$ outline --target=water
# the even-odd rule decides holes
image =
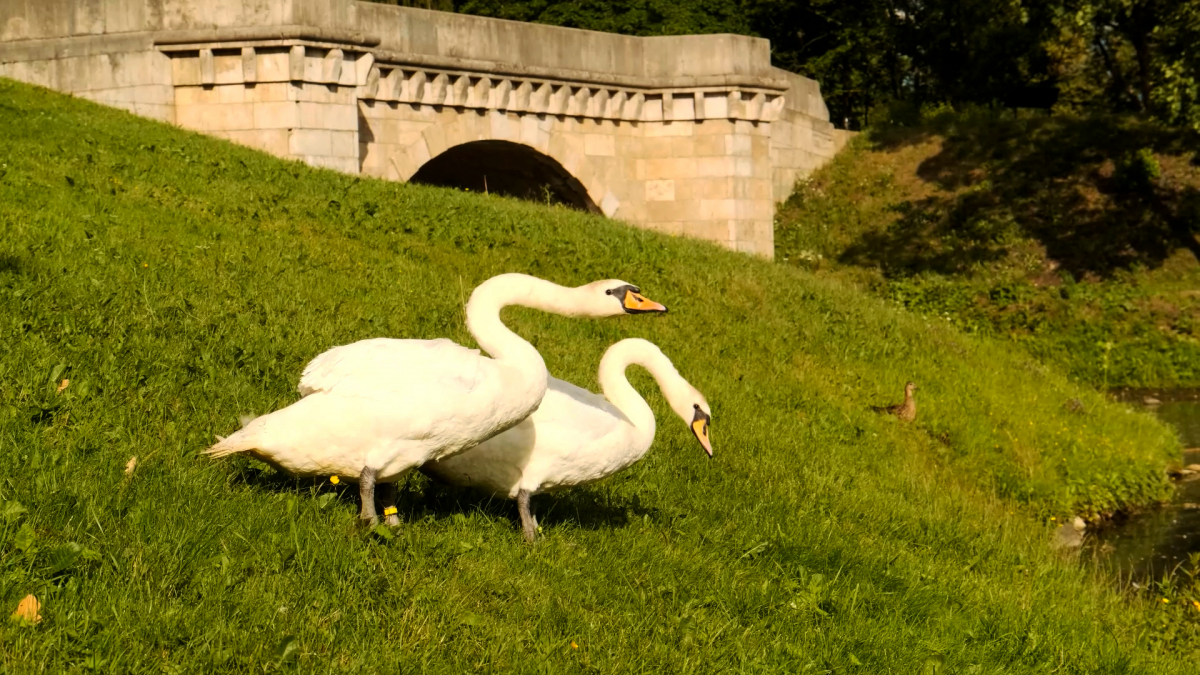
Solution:
[[[1176,493],[1171,502],[1162,509],[1140,514],[1096,532],[1090,539],[1089,547],[1106,566],[1139,579],[1157,579],[1188,560],[1189,554],[1200,551],[1200,470],[1176,482]],[[1200,390],[1125,390],[1115,392],[1121,399],[1143,407],[1177,429],[1185,446],[1184,465],[1200,464]]]

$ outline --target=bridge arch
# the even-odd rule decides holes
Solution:
[[[614,217],[622,202],[601,177],[582,149],[574,144],[582,135],[561,129],[562,121],[554,115],[520,114],[493,110],[485,111],[461,110],[449,122],[442,116],[424,129],[419,138],[391,156],[389,175],[392,179],[483,190],[483,176],[487,175],[488,191],[541,200],[547,187],[555,200],[580,209]]]
[[[585,187],[556,160],[527,145],[501,140],[480,140],[465,143],[449,148],[427,162],[409,178],[409,182],[459,188],[479,192],[487,192],[529,200],[563,204],[584,211],[600,214],[600,209]]]

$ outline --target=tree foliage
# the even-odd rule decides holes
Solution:
[[[1170,124],[1200,128],[1200,0],[383,0],[416,6],[508,19],[642,36],[714,33],[750,34],[770,39],[775,65],[818,79],[835,123],[858,127],[900,110],[940,104],[1048,108],[1056,105],[1069,110],[1134,112]]]

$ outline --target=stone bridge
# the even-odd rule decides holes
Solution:
[[[832,128],[817,82],[771,67],[766,40],[730,35],[639,38],[345,0],[0,0],[0,76],[39,84],[317,166],[395,180],[424,182],[558,201],[657,230],[712,240],[734,249],[771,257],[774,205],[788,196],[796,179],[830,159],[846,134]]]

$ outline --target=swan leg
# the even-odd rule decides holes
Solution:
[[[531,542],[536,541],[537,526],[537,522],[532,510],[531,501],[531,493],[527,490],[522,489],[518,493],[518,507],[522,524],[522,531],[526,541]]]
[[[377,471],[369,467],[364,467],[361,473],[359,482],[360,492],[360,497],[362,504],[360,519],[365,523],[373,525],[378,522],[378,518],[375,507],[375,493],[376,477]]]
[[[398,527],[400,524],[400,520],[396,511],[396,505],[397,489],[395,483],[385,483],[379,486],[380,495],[380,502],[384,509],[384,523],[390,527]]]

